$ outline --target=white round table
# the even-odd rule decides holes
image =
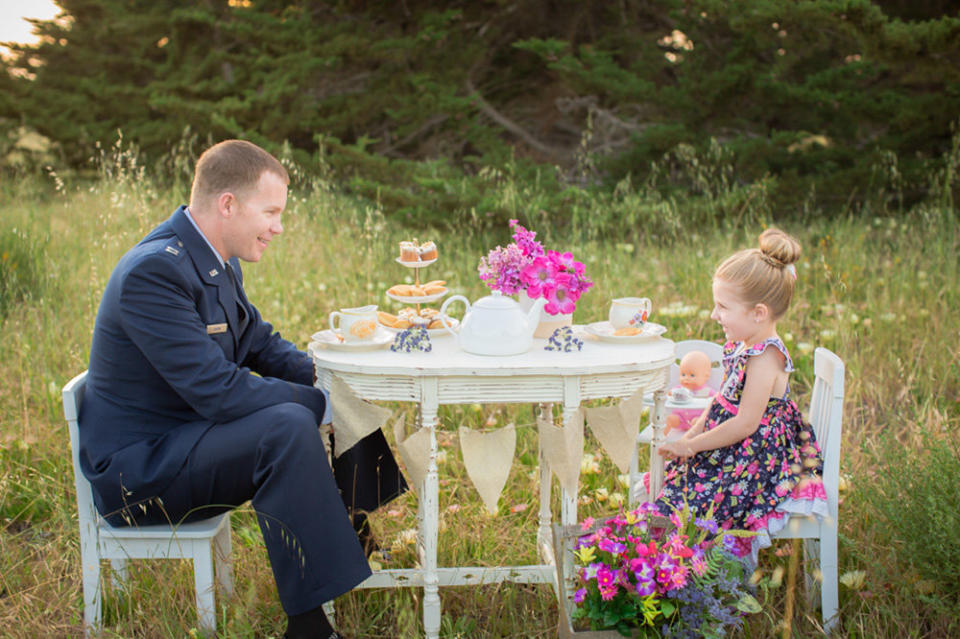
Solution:
[[[532,348],[522,355],[499,357],[473,355],[460,350],[455,337],[449,335],[433,338],[431,353],[399,353],[384,349],[369,351],[333,350],[314,341],[308,348],[316,366],[318,387],[330,389],[333,373],[349,385],[356,395],[369,401],[407,401],[419,403],[421,428],[430,429],[430,450],[427,476],[418,488],[418,552],[422,568],[379,570],[358,587],[424,586],[424,625],[426,636],[432,639],[439,635],[441,616],[439,586],[480,584],[506,581],[555,584],[555,558],[551,532],[551,471],[541,449],[540,457],[540,507],[537,539],[542,564],[530,566],[466,567],[437,567],[438,513],[439,509],[436,429],[438,408],[442,404],[503,403],[539,403],[541,412],[552,411],[552,404],[560,402],[565,426],[584,400],[629,397],[639,389],[654,390],[666,386],[669,365],[675,360],[674,342],[661,338],[630,344],[604,342],[585,338],[581,352],[557,352],[543,350],[547,340],[535,339]],[[560,523],[570,525],[577,523],[577,495],[562,489]],[[653,413],[654,431],[662,434],[666,394],[659,389]],[[637,450],[634,446],[631,474],[636,473]]]

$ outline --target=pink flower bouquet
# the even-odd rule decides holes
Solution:
[[[647,637],[722,637],[726,632],[740,627],[744,613],[759,611],[760,605],[752,595],[750,581],[752,566],[732,552],[738,540],[754,534],[746,531],[723,530],[710,515],[696,519],[685,509],[670,516],[669,520],[660,516],[653,504],[645,503],[633,511],[623,512],[597,525],[591,517],[582,523],[583,535],[574,543],[574,556],[577,564],[573,619],[587,624],[591,630],[617,630],[622,636]]]
[[[481,259],[478,269],[481,278],[491,290],[497,290],[506,295],[512,295],[524,290],[532,299],[543,298],[548,301],[543,310],[552,315],[573,313],[581,295],[594,284],[585,274],[583,262],[575,261],[571,252],[562,253],[552,250],[545,250],[540,242],[536,241],[536,233],[526,229],[515,220],[509,220],[509,226],[514,230],[512,243],[504,247],[498,246]]]

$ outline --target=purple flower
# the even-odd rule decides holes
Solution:
[[[587,588],[579,588],[574,594],[573,601],[578,604],[583,602],[586,596],[587,592]]]
[[[712,519],[705,519],[697,518],[695,521],[695,525],[700,528],[709,532],[712,534],[716,534],[718,531],[718,526],[716,521]]]
[[[513,237],[516,244],[520,249],[525,257],[530,257],[534,258],[544,255],[544,250],[542,244],[536,241],[536,232],[530,231],[520,225],[516,219],[511,219],[508,223],[510,228],[514,230]]]
[[[599,540],[598,547],[601,551],[609,552],[614,555],[619,555],[626,551],[627,547],[625,544],[606,538]]]

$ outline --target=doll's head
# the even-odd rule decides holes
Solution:
[[[679,369],[679,384],[684,387],[692,391],[698,390],[708,383],[711,373],[711,363],[708,355],[703,351],[691,351],[684,355],[680,362]]]

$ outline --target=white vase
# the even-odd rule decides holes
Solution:
[[[573,314],[563,314],[551,315],[541,308],[540,313],[540,319],[537,328],[534,333],[534,338],[548,339],[557,328],[572,325]],[[522,309],[527,312],[533,307],[535,300],[529,296],[525,289],[519,293],[519,303]]]

